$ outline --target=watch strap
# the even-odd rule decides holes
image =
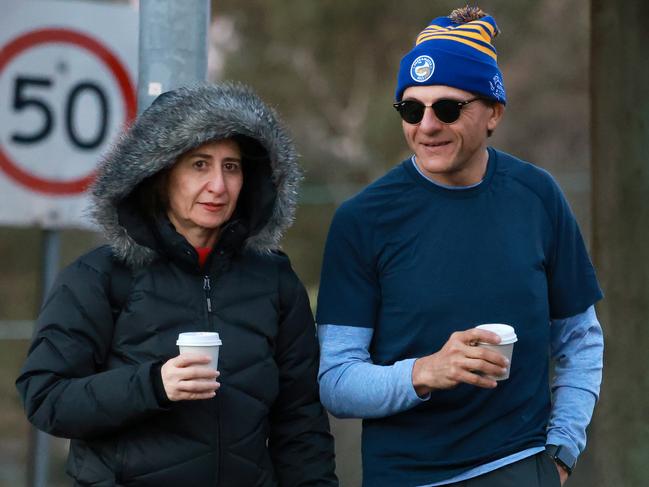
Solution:
[[[568,449],[560,445],[547,444],[546,447],[546,453],[556,462],[568,472],[568,474],[571,474],[573,470],[576,463],[577,459]]]

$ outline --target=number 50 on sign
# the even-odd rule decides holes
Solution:
[[[37,27],[24,29],[3,41],[0,51],[0,175],[5,181],[37,197],[32,206],[43,208],[43,198],[56,199],[58,204],[67,197],[82,195],[92,181],[96,165],[102,153],[107,150],[115,136],[134,118],[136,111],[135,87],[132,78],[132,71],[111,46],[97,34],[79,26],[67,25],[58,27]],[[66,8],[87,9],[91,6],[74,2],[67,4]],[[54,210],[59,219],[67,210]],[[131,42],[136,50],[137,30]],[[51,2],[25,2],[25,4],[46,3],[51,7]],[[50,217],[53,212],[50,204],[48,209]],[[35,219],[42,221],[48,218],[42,216]],[[5,212],[0,207],[0,216]]]

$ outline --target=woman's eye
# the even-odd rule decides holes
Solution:
[[[238,164],[234,163],[225,163],[224,165],[224,169],[229,172],[234,172],[238,171],[240,167]]]
[[[202,160],[198,160],[193,163],[193,166],[199,169],[200,169],[206,166],[206,162]]]

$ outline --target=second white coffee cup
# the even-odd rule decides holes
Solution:
[[[506,324],[495,323],[491,324],[483,324],[476,327],[478,328],[492,332],[500,336],[501,342],[497,345],[482,342],[478,342],[478,346],[492,350],[503,355],[509,360],[510,364],[504,374],[497,376],[486,376],[497,381],[508,379],[510,375],[510,370],[514,344],[517,340],[517,336],[513,327]]]
[[[214,332],[186,332],[178,334],[177,344],[179,348],[180,354],[202,354],[209,355],[212,359],[209,365],[218,370],[219,351],[222,343],[218,333]]]

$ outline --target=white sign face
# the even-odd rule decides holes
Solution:
[[[121,131],[136,116],[136,90],[138,22],[137,13],[131,6],[91,4],[75,1],[37,0],[0,0],[0,142],[0,225],[92,228],[87,216],[87,187],[92,182],[97,163]]]

